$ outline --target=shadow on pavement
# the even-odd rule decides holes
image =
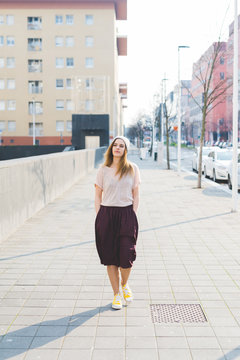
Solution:
[[[227,353],[222,357],[217,359],[218,360],[233,360],[239,358],[240,350],[240,346],[232,350]]]
[[[97,315],[106,311],[117,311],[111,308],[111,304],[100,307],[95,308],[75,315],[69,316],[64,317],[56,320],[44,321],[15,331],[9,332],[7,334],[0,336],[0,359],[3,360],[9,359],[14,356],[20,355],[30,349],[35,349],[43,346],[59,338],[61,338],[67,335],[77,327],[81,326],[88,320],[92,318]],[[28,335],[33,333],[33,331],[35,331],[34,335],[30,336]],[[39,336],[35,336],[36,333]]]
[[[224,197],[231,198],[232,196],[233,195],[229,194],[226,192],[220,189],[218,189],[214,187],[209,187],[205,189],[202,192],[203,195],[209,196],[213,196]]]
[[[95,243],[94,242],[92,239],[91,241],[87,241],[79,243],[63,246],[49,249],[41,250],[24,254],[8,257],[4,258],[0,258],[0,261],[5,261],[14,259],[24,257],[30,256],[34,255],[39,254],[50,252],[58,250],[62,250],[67,248],[76,247],[87,244],[91,243]]]
[[[158,227],[146,229],[140,230],[140,232],[145,232],[149,231],[162,229],[172,227],[189,223],[191,223],[199,221],[206,220],[217,217],[231,214],[230,210],[229,212],[228,212],[217,214],[210,216],[203,217],[189,220],[175,223],[166,225],[163,225]]]

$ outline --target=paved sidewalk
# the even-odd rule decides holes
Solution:
[[[231,196],[206,184],[203,189],[196,189],[196,178],[188,174],[178,176],[176,172],[161,169],[150,158],[142,161],[133,156],[141,168],[141,202],[138,214],[140,229],[137,250],[137,258],[132,273],[130,283],[135,295],[134,303],[119,311],[111,310],[112,291],[104,268],[99,262],[94,243],[94,182],[96,171],[80,181],[61,197],[54,201],[23,225],[10,237],[0,244],[0,360],[13,359],[76,360],[156,360],[209,360],[240,359],[240,215],[231,213]],[[201,304],[207,322],[192,322],[152,323],[150,304]]]

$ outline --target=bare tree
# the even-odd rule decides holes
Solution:
[[[170,168],[170,162],[169,145],[169,140],[172,128],[171,124],[169,122],[170,117],[171,119],[173,107],[173,102],[169,103],[167,100],[167,97],[165,97],[163,105],[163,116],[165,119],[165,123],[166,141],[166,148],[167,166],[168,171]]]
[[[192,99],[201,111],[202,115],[201,127],[200,144],[199,158],[198,171],[198,177],[197,188],[201,188],[202,166],[202,150],[204,142],[206,122],[207,116],[209,113],[211,111],[222,102],[226,101],[227,94],[227,90],[232,86],[232,80],[226,77],[216,79],[214,72],[221,61],[226,61],[226,43],[219,41],[213,44],[194,66],[193,73],[193,80],[196,79],[198,83],[198,96],[194,95],[194,91],[192,91],[184,85],[184,82],[182,82],[184,87],[186,88]]]
[[[144,129],[145,124],[148,117],[144,112],[140,112],[133,121],[131,125],[129,126],[128,130],[127,135],[130,139],[132,142],[136,137],[137,139],[137,146],[140,147],[142,146]]]

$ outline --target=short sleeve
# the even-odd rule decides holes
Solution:
[[[133,188],[138,187],[141,182],[140,176],[140,172],[138,167],[135,163],[134,166],[134,177]]]
[[[93,185],[96,185],[102,189],[103,191],[103,169],[101,166],[98,170],[96,177],[95,184]]]

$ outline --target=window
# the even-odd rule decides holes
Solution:
[[[7,36],[7,46],[14,46],[15,44],[15,37],[11,36]]]
[[[220,64],[224,64],[224,58],[222,57],[220,57]]]
[[[3,25],[4,23],[4,16],[2,15],[0,15],[0,25]]]
[[[94,105],[93,100],[86,100],[85,103],[85,110],[88,111],[92,111],[94,107]]]
[[[42,49],[42,39],[40,38],[28,38],[28,51],[41,51]]]
[[[27,22],[28,20],[28,30],[38,30],[42,29],[42,18],[40,17],[28,17]]]
[[[59,89],[63,89],[64,87],[64,83],[63,79],[56,79],[56,88]]]
[[[0,131],[4,131],[5,129],[5,121],[0,121]]]
[[[56,60],[56,68],[63,68],[64,66],[64,58],[61,58],[57,57]]]
[[[43,103],[41,102],[34,102],[32,101],[28,103],[28,111],[31,116],[34,113],[39,115],[43,113]]]
[[[28,81],[28,88],[29,94],[38,94],[43,92],[43,82],[38,80],[34,80],[36,81]]]
[[[71,68],[74,67],[74,59],[72,58],[66,58],[66,65],[69,69],[70,66]]]
[[[5,80],[4,79],[0,79],[0,90],[3,90],[5,87]]]
[[[94,64],[94,61],[92,57],[87,57],[85,60],[85,64],[86,68],[93,68]]]
[[[56,36],[55,39],[55,46],[60,47],[64,46],[64,37]]]
[[[74,45],[74,37],[73,36],[70,36],[66,37],[66,46],[69,47],[73,47]]]
[[[3,46],[4,44],[4,37],[2,36],[0,36],[0,46]]]
[[[55,18],[55,24],[60,25],[58,24],[63,24],[63,16],[61,15],[56,15]]]
[[[67,121],[66,124],[66,130],[69,132],[73,131],[72,130],[72,121]]]
[[[74,23],[74,16],[72,15],[66,15],[66,24],[71,25],[75,24]]]
[[[85,39],[85,46],[88,47],[93,47],[94,42],[94,38],[91,36],[86,36]]]
[[[73,111],[74,105],[72,100],[66,100],[66,109],[69,111]]]
[[[42,136],[44,135],[43,128],[43,123],[41,122],[36,122],[35,125],[35,136]],[[33,136],[33,123],[29,123],[29,136]]]
[[[12,15],[7,15],[6,17],[6,21],[7,25],[13,25],[14,23],[14,16]]]
[[[16,131],[16,121],[8,121],[8,131],[11,132]]]
[[[68,78],[67,80],[66,78],[66,88],[68,89],[72,89],[72,79]]]
[[[6,66],[7,64],[7,68],[15,68],[15,58],[13,57],[8,57],[7,59]]]
[[[86,78],[85,83],[86,90],[87,89],[92,89],[94,86],[94,79],[92,78]]]
[[[28,60],[28,72],[42,72],[42,60],[33,59],[29,59],[31,60]]]
[[[15,79],[8,79],[7,82],[7,88],[11,90],[14,89],[15,89]]]
[[[223,80],[224,80],[224,72],[220,72],[220,79]]]
[[[4,58],[0,58],[0,68],[3,68],[4,66]]]
[[[16,109],[16,100],[8,100],[7,103],[7,109],[10,111],[15,111]]]
[[[85,18],[85,23],[88,25],[92,25],[93,23],[93,15],[86,15]]]
[[[64,110],[64,100],[56,100],[56,110]]]
[[[56,131],[59,132],[63,132],[64,130],[64,121],[56,121]]]
[[[4,111],[5,109],[5,101],[4,100],[0,100],[0,111]]]

